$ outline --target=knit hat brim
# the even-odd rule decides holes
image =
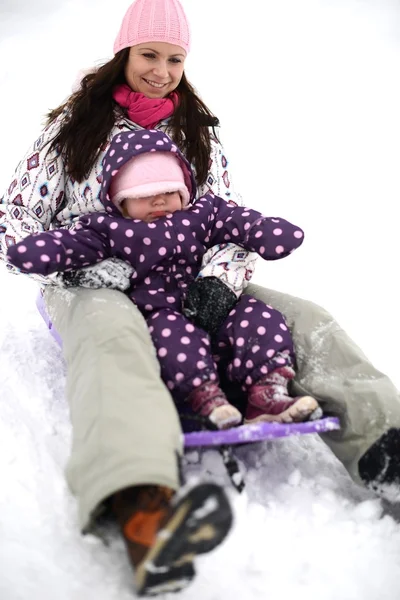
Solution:
[[[144,198],[170,192],[179,192],[182,200],[182,208],[186,208],[189,203],[189,193],[187,188],[182,181],[159,181],[155,182],[151,182],[127,188],[119,191],[116,195],[112,197],[112,202],[119,208],[123,200],[127,198]]]
[[[159,42],[168,43],[172,45],[177,46],[181,48],[185,51],[186,55],[189,53],[190,47],[187,43],[183,42],[179,37],[169,36],[164,34],[160,35],[155,34],[145,35],[147,36],[138,37],[134,40],[126,40],[120,43],[115,42],[113,50],[115,55],[116,54],[125,48],[128,48],[142,44],[148,43]]]

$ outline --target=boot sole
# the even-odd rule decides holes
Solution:
[[[196,555],[206,553],[214,549],[224,540],[232,525],[232,512],[228,501],[223,490],[210,482],[193,487],[189,492],[178,500],[170,518],[162,530],[160,530],[155,543],[136,570],[136,587],[138,596],[153,596],[169,592],[176,592],[186,588],[195,576],[193,561]]]

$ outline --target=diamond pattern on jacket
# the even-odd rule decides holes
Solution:
[[[19,194],[14,198],[13,197],[12,204],[19,206],[22,206],[23,204],[22,196],[23,195]]]
[[[17,220],[22,220],[24,214],[21,208],[17,206],[10,208],[10,213],[13,218]]]
[[[16,243],[16,239],[15,237],[8,234],[6,235],[5,236],[5,241],[7,248],[8,248],[15,244]]]
[[[215,183],[215,179],[211,172],[209,173],[207,177],[207,183],[211,188]]]
[[[27,172],[21,177],[20,184],[20,190],[22,191],[27,187],[29,186],[31,182],[29,173]]]
[[[50,164],[46,165],[46,170],[47,178],[50,180],[53,176],[57,174],[59,170],[57,162],[57,160],[53,160]]]
[[[24,221],[22,221],[21,224],[21,229],[22,231],[27,233],[27,234],[31,233],[33,228],[29,224]]]
[[[28,170],[30,170],[38,167],[39,165],[39,154],[37,151],[34,155],[30,156],[27,160],[27,166]]]
[[[226,187],[229,188],[230,186],[230,184],[229,175],[227,171],[225,171],[222,176],[222,178]]]
[[[33,207],[33,211],[36,216],[40,219],[44,214],[45,210],[44,209],[44,203],[41,201],[40,201]]]
[[[58,210],[63,200],[64,196],[64,192],[62,191],[61,191],[56,199],[56,209]]]
[[[8,189],[8,193],[10,197],[12,193],[15,188],[16,188],[17,184],[18,184],[17,179],[14,179],[10,185]]]
[[[34,150],[36,150],[40,151],[44,143],[44,134],[43,134],[35,141],[33,146]]]

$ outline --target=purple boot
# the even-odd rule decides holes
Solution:
[[[242,419],[242,415],[234,406],[230,404],[225,395],[218,385],[210,381],[207,381],[192,391],[188,398],[190,404],[192,409],[195,413],[208,418],[219,429],[225,429],[239,424]]]
[[[283,366],[269,373],[250,388],[248,394],[248,401],[245,418],[245,423],[262,422],[269,422],[288,423],[319,419],[322,415],[322,411],[316,399],[310,396],[290,397],[288,391],[288,385],[295,375],[293,368],[289,366]]]

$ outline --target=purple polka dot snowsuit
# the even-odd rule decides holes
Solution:
[[[29,236],[9,249],[8,260],[23,271],[45,275],[55,272],[81,268],[113,256],[131,263],[134,268],[129,295],[145,317],[160,361],[162,377],[176,401],[185,400],[192,390],[206,381],[218,382],[217,361],[223,361],[229,380],[239,383],[245,391],[266,374],[282,366],[294,364],[294,351],[291,336],[283,317],[278,311],[247,295],[242,296],[223,324],[215,341],[218,354],[212,355],[209,337],[206,332],[192,324],[182,313],[182,305],[187,287],[196,277],[200,269],[203,255],[212,246],[230,241],[268,260],[284,258],[303,242],[302,230],[283,219],[265,217],[257,211],[237,207],[209,193],[194,202],[196,187],[191,167],[175,145],[162,131],[122,132],[114,138],[105,157],[100,197],[105,207],[105,213],[93,213],[83,216],[72,230],[59,229]],[[108,190],[112,176],[132,157],[150,151],[173,152],[181,163],[192,203],[188,208],[150,223],[124,218],[110,200]]]

